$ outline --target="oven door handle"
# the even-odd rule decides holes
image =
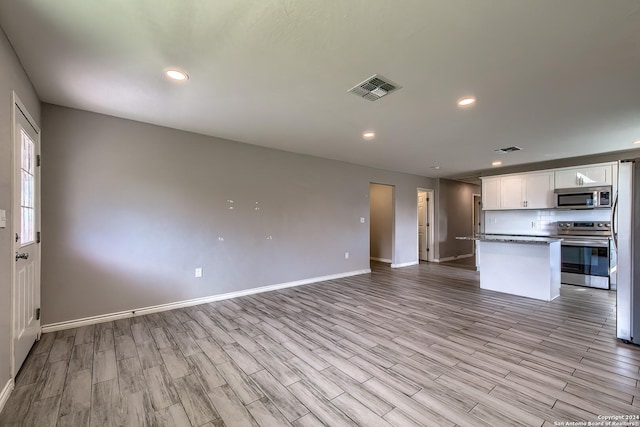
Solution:
[[[608,240],[598,241],[571,240],[564,239],[561,243],[562,246],[566,246],[587,247],[608,248],[609,244]]]

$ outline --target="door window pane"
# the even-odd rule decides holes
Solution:
[[[20,244],[25,245],[35,242],[35,156],[34,143],[22,129],[21,134],[22,145],[21,166],[21,231]]]

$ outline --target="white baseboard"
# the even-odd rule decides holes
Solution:
[[[0,393],[0,412],[2,411],[14,387],[14,382],[13,378],[10,378]]]
[[[391,268],[399,268],[411,266],[420,264],[419,263],[419,261],[413,261],[409,262],[396,264],[391,264]]]
[[[239,291],[187,300],[129,310],[120,312],[112,313],[44,325],[42,327],[42,332],[45,333],[74,328],[110,321],[180,308],[249,295],[319,282],[364,274],[371,273],[371,269],[363,269],[354,271],[312,278],[255,288]]]
[[[375,261],[386,263],[392,264],[392,260],[383,258],[371,257],[370,256],[370,260]]]

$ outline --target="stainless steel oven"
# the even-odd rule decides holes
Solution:
[[[611,266],[611,227],[610,222],[558,222],[558,236],[563,238],[561,245],[561,279],[562,283],[605,289],[610,289],[610,282],[609,278]]]

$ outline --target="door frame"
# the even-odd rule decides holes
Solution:
[[[429,199],[427,214],[428,218],[430,218],[430,225],[426,228],[428,229],[427,238],[427,247],[430,249],[427,254],[427,262],[434,262],[435,256],[435,250],[434,246],[435,242],[434,233],[435,222],[434,218],[435,214],[435,190],[419,187],[418,186],[416,194],[416,229],[417,255],[418,263],[420,262],[419,239],[419,210],[418,206],[419,194],[421,192],[426,192]]]
[[[37,136],[37,144],[41,151],[41,130],[36,121],[31,115],[28,110],[15,91],[12,91],[11,126],[11,149],[10,149],[11,161],[10,200],[11,205],[10,226],[11,258],[10,279],[11,283],[10,288],[10,373],[12,379],[15,379],[16,374],[15,357],[15,337],[16,323],[15,314],[16,310],[14,296],[16,292],[16,264],[14,258],[14,237],[18,230],[16,230],[16,220],[18,213],[13,211],[16,200],[20,195],[15,192],[17,172],[18,166],[15,161],[15,155],[16,137],[18,114],[22,114],[27,120],[36,132]],[[36,182],[36,228],[38,232],[41,228],[41,175]],[[36,269],[36,279],[39,287],[41,287],[41,244],[36,242],[36,250],[38,254],[38,263]],[[41,337],[41,328],[38,332],[37,339]]]
[[[477,199],[481,199],[483,195],[476,193],[472,193],[471,198],[472,203],[471,220],[472,224],[471,233],[473,236],[475,233],[475,213],[477,205]],[[482,208],[478,206],[478,218],[483,226],[484,225],[484,221]],[[472,252],[475,256],[476,250],[476,246],[475,241],[473,241]],[[479,232],[482,233],[483,229],[480,229]]]
[[[482,234],[482,228],[484,225],[484,218],[482,214],[482,207],[477,203],[478,199],[482,201],[482,194],[474,193],[471,196],[471,234],[474,235],[476,231],[476,209],[478,212],[478,220],[480,221],[481,227],[478,231]],[[472,254],[476,254],[476,247],[474,239],[473,250]]]

